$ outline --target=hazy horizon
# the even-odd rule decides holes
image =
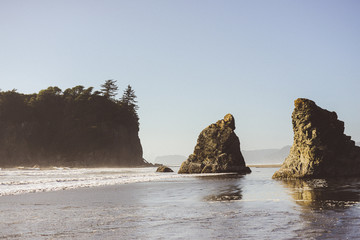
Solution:
[[[140,137],[146,160],[153,161],[157,155],[191,155],[201,129],[220,119],[227,113],[233,113],[236,123],[236,132],[240,139],[242,150],[281,148],[294,142],[291,120],[294,99],[302,97],[314,100],[320,107],[337,112],[339,119],[345,122],[345,132],[356,142],[360,142],[360,72],[357,67],[360,60],[360,1],[334,1],[330,0],[308,1],[175,1],[152,0],[124,1],[107,0],[101,1],[47,1],[43,0],[25,1],[14,1],[2,0],[0,4],[0,28],[2,35],[0,39],[0,88],[4,91],[14,89],[24,93],[34,93],[51,86],[58,86],[63,90],[77,85],[92,86],[97,90],[106,79],[116,79],[119,85],[119,98],[128,84],[133,87],[138,97],[140,124]]]

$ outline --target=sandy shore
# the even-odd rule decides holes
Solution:
[[[247,234],[245,230],[237,227],[250,221],[249,217],[242,217],[243,213],[238,211],[243,204],[251,200],[253,194],[261,191],[251,192],[256,189],[251,178],[264,177],[258,173],[251,176],[227,175],[194,177],[187,175],[182,178],[171,179],[152,182],[135,183],[110,186],[27,194],[0,197],[0,238],[11,239],[192,239],[227,239],[238,238]],[[259,229],[263,228],[257,220],[246,224]],[[244,184],[248,177],[253,186],[250,192]],[[271,219],[279,219],[283,218],[271,216]],[[228,231],[228,227],[235,232]],[[244,193],[248,198],[244,199]],[[268,172],[273,172],[270,168]],[[277,186],[277,182],[272,182]]]
[[[309,185],[290,184],[285,182],[272,180],[271,176],[277,169],[253,167],[252,173],[245,176],[227,175],[193,177],[189,176],[151,182],[136,183],[50,192],[26,194],[0,197],[0,239],[115,239],[263,239],[357,239],[360,214],[358,188],[359,182],[341,184],[328,191],[326,185],[312,189]]]

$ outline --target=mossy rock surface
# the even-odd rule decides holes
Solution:
[[[285,160],[282,166],[273,176],[273,178],[287,179],[294,178],[321,178],[351,176],[360,176],[360,147],[355,146],[355,142],[348,136],[344,135],[344,122],[338,120],[336,113],[320,108],[312,100],[301,98],[294,101],[295,107],[292,116],[292,122],[294,134],[294,141],[289,155]]]
[[[170,168],[166,166],[159,166],[156,171],[157,172],[172,172],[174,171]]]
[[[235,127],[235,122],[234,118],[231,114],[227,114],[224,118],[213,124],[211,124],[201,132],[198,138],[197,143],[194,149],[194,153],[190,155],[186,161],[182,163],[178,173],[219,173],[234,172],[242,174],[250,173],[252,171],[247,167],[246,167],[244,159],[240,150],[240,141],[234,131]]]

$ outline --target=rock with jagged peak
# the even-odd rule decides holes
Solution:
[[[292,178],[322,178],[352,176],[360,176],[360,147],[356,146],[349,136],[344,135],[344,122],[338,120],[336,113],[320,108],[312,101],[304,98],[300,98],[295,101],[295,108],[292,114],[292,122],[294,134],[294,141],[289,155],[285,160],[281,167],[272,177],[285,179]]]
[[[234,117],[230,114],[226,114],[224,119],[220,120],[215,123],[210,125],[201,132],[198,138],[194,151],[185,162],[183,162],[179,170],[179,173],[215,173],[234,172],[242,174],[250,173],[252,171],[247,167],[246,167],[244,159],[240,150],[240,141],[234,131],[235,127],[235,122]]]

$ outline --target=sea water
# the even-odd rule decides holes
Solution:
[[[44,169],[41,169],[37,167],[28,168],[18,167],[20,168],[6,169],[0,169],[0,196],[9,195],[14,195],[27,193],[55,191],[80,188],[132,183],[141,182],[155,181],[167,178],[175,178],[180,176],[175,174],[169,175],[159,174],[155,172],[155,168],[60,168],[56,167]]]
[[[271,176],[278,169],[274,168],[252,168],[252,173],[244,176],[233,174],[181,175],[174,173],[155,173],[155,168],[139,168],[135,169],[67,169],[45,170],[34,169],[12,170],[1,170],[0,223],[0,239],[219,239],[360,239],[360,179],[335,179],[331,180],[319,179],[304,181],[299,180],[287,181],[272,180]]]

